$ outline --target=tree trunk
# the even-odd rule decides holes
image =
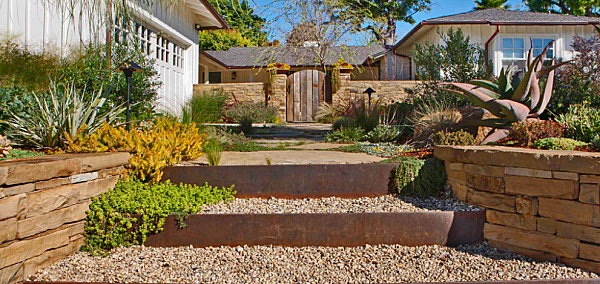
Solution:
[[[396,26],[396,20],[394,19],[388,19],[388,21],[383,30],[381,36],[382,34],[382,42],[384,46],[389,47],[393,46],[395,44]]]

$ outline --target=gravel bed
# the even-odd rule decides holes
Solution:
[[[204,207],[200,214],[270,214],[293,213],[362,213],[385,212],[416,212],[439,211],[475,211],[479,210],[477,207],[469,205],[454,198],[446,199],[424,199],[401,197],[393,195],[387,195],[373,198],[366,197],[353,199],[336,198],[334,197],[326,198],[302,199],[281,199],[275,198],[263,199],[259,198],[243,199],[236,199],[227,203],[221,203]]]
[[[599,276],[582,270],[547,262],[536,262],[525,257],[491,248],[486,243],[452,248],[439,246],[407,247],[395,245],[382,245],[347,248],[315,247],[292,248],[267,246],[243,247],[195,248],[188,247],[164,248],[131,247],[114,249],[107,257],[91,256],[87,253],[79,252],[52,266],[37,272],[29,280],[40,281],[124,282],[154,283],[159,282],[174,283],[370,283],[452,281],[529,280],[547,279],[594,278]]]

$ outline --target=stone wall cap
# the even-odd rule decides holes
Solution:
[[[518,167],[534,169],[549,170],[590,174],[600,174],[600,153],[576,151],[543,150],[501,146],[437,146],[434,151],[435,157],[450,162],[471,163],[476,164]]]
[[[11,185],[34,182],[60,177],[64,177],[76,174],[88,172],[106,168],[118,167],[127,164],[132,154],[125,152],[104,152],[102,153],[60,154],[16,159],[4,161],[0,161],[0,169],[6,169],[6,178],[0,178],[0,185]]]

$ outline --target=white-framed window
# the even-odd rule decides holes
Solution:
[[[552,38],[543,38],[539,37],[541,38],[532,38],[531,41],[532,41],[533,55],[535,57],[539,55],[547,45],[551,43],[554,39]],[[554,58],[554,44],[551,44],[546,54],[546,58],[551,59],[549,58]]]
[[[149,56],[152,55],[152,40],[153,34],[152,30],[151,30],[145,26],[138,23],[136,23],[136,43],[140,45],[139,46],[140,50],[145,54]]]
[[[527,60],[527,54],[529,49],[533,48],[533,55],[534,57],[540,54],[545,47],[547,45],[555,39],[549,36],[540,37],[518,36],[508,36],[502,38],[501,44],[502,62],[502,67],[505,69],[516,67],[521,70],[524,70]],[[549,59],[554,58],[556,54],[555,49],[555,44],[552,44],[549,48],[545,58]]]
[[[177,67],[182,68],[183,66],[183,48],[182,48],[176,44],[173,43],[172,46],[173,47],[172,54],[172,64]]]
[[[156,39],[156,59],[169,63],[170,62],[169,57],[169,53],[170,55],[169,49],[170,43],[168,39],[162,36],[157,36]]]

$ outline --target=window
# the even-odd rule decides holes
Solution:
[[[504,38],[502,44],[503,58],[506,59],[525,59],[525,48],[524,39],[522,38]]]
[[[136,41],[139,45],[140,49],[143,53],[147,55],[151,55],[152,51],[152,43],[151,41],[153,33],[151,30],[144,26],[140,24],[136,23]]]
[[[532,38],[533,56],[535,57],[539,55],[547,45],[551,43],[554,40],[551,38]],[[549,59],[554,58],[554,44],[552,44],[549,48],[546,54],[546,58]]]
[[[183,67],[183,49],[177,45],[173,43],[172,46],[173,47],[172,54],[172,62],[173,66],[175,66],[181,68]]]
[[[502,66],[506,69],[511,68],[514,66],[521,70],[525,69],[527,54],[529,49],[532,48],[534,57],[539,55],[548,43],[553,42],[553,38],[546,37],[534,38],[530,41],[528,37],[506,37],[508,38],[503,38],[501,43],[502,57]],[[554,58],[555,54],[555,50],[554,45],[551,45],[547,53],[547,59]]]
[[[170,44],[171,44],[167,38],[161,36],[157,36],[156,41],[156,58],[164,62],[169,62],[169,48]]]

